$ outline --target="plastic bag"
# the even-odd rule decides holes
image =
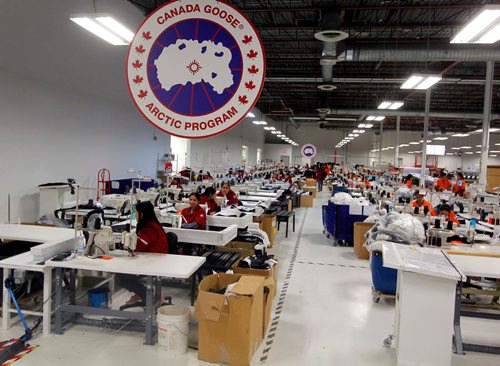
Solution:
[[[400,198],[406,199],[410,198],[410,199],[412,198],[412,194],[411,189],[405,186],[401,187],[395,192],[395,196],[396,202]]]
[[[395,212],[391,212],[384,217],[381,221],[379,232],[384,234],[391,238],[391,242],[411,244],[412,243],[419,244],[424,243],[425,239],[425,230],[421,221],[414,217],[408,214],[400,214]]]
[[[334,204],[339,205],[348,205],[354,203],[355,200],[354,200],[350,194],[343,192],[337,192],[333,197],[332,199],[331,199]]]
[[[56,217],[55,215],[51,214],[47,214],[42,216],[41,216],[37,222],[41,224],[52,225],[56,227],[63,228],[70,228],[70,226],[67,222]]]

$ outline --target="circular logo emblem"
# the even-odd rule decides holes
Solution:
[[[306,158],[314,158],[316,155],[317,151],[315,146],[311,144],[306,144],[302,146],[301,153],[302,151],[302,156]]]
[[[130,46],[127,59],[127,78],[129,91],[138,109],[148,121],[167,133],[184,138],[202,138],[219,134],[238,124],[254,106],[262,90],[265,76],[265,56],[261,40],[253,26],[245,16],[230,5],[214,0],[183,0],[171,2],[155,10],[140,26]]]

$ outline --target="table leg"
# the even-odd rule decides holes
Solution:
[[[72,269],[70,271],[70,304],[72,305],[76,305],[76,270]]]
[[[461,315],[461,302],[462,286],[461,282],[457,283],[455,300],[454,321],[454,331],[453,342],[455,353],[462,355],[465,354],[463,348],[463,344],[461,332],[461,323],[460,319]]]
[[[155,277],[155,303],[159,303],[161,300],[161,293],[162,289],[161,282],[161,277]]]
[[[196,285],[196,277],[198,274],[197,272],[193,274],[191,278],[191,306],[194,306],[195,299]]]
[[[279,232],[280,228],[280,222],[281,222],[279,218],[278,217],[277,224],[278,224],[277,229]]]
[[[146,310],[145,329],[145,345],[153,345],[153,316],[154,318],[153,310],[154,312],[153,303],[153,276],[147,276],[146,293],[146,305],[145,312]]]
[[[10,314],[9,310],[11,306],[11,299],[8,291],[5,286],[5,279],[6,279],[10,276],[11,270],[4,267],[3,272],[3,278],[4,280],[2,284],[3,290],[3,296],[2,317],[3,318],[2,325],[3,329],[6,330],[10,328]]]
[[[293,215],[293,232],[295,232],[295,215]]]
[[[288,234],[289,222],[289,218],[287,218],[286,223],[286,238],[288,238]]]
[[[63,272],[62,268],[56,268],[56,278],[55,307],[55,334],[63,334],[62,328],[63,324],[63,313],[61,309],[62,301],[62,292],[63,276]]]
[[[52,281],[52,267],[48,267],[44,269],[43,276],[44,276],[43,289],[43,310],[42,308],[43,316],[43,335],[45,336],[50,335],[51,331],[51,295],[52,289],[51,291]]]

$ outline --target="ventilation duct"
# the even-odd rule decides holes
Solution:
[[[348,37],[347,33],[338,30],[342,22],[342,15],[337,11],[328,11],[323,14],[321,25],[322,30],[314,35],[315,38],[323,43],[322,56],[320,60],[320,64],[322,68],[322,81],[325,83],[331,83],[333,76],[333,67],[337,61],[336,55],[337,49],[337,42],[338,42]]]

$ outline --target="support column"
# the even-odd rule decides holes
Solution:
[[[481,149],[481,158],[480,165],[479,184],[486,190],[487,180],[487,169],[489,149],[489,141],[490,127],[491,113],[492,91],[492,85],[494,70],[494,61],[487,61],[486,73],[485,82],[484,103],[483,108],[483,127]]]
[[[430,111],[430,105],[431,87],[426,90],[425,108],[424,123],[423,143],[422,145],[421,174],[421,178],[420,183],[421,187],[425,187],[425,174],[427,154],[426,154],[428,134],[429,115]]]
[[[399,158],[399,154],[400,136],[400,117],[398,114],[397,118],[396,131],[395,154],[394,157],[394,166],[395,168],[399,168],[399,164],[398,162]]]
[[[381,166],[381,158],[383,143],[383,121],[381,121],[380,124],[379,141],[379,145],[378,166],[379,170]]]

